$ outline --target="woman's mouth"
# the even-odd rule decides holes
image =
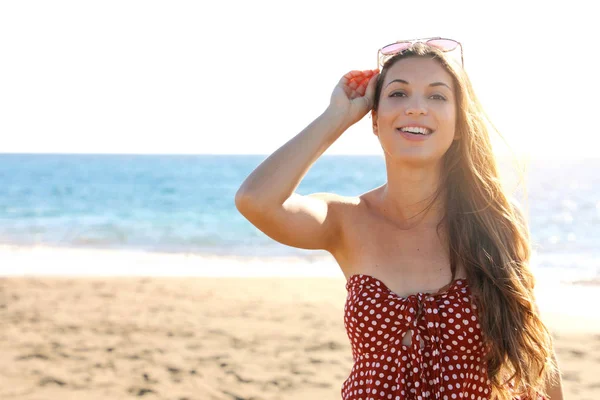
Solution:
[[[397,132],[402,136],[408,140],[413,141],[422,141],[427,139],[434,131],[427,128],[417,127],[404,127],[402,128],[396,128]]]

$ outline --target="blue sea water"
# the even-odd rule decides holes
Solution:
[[[266,157],[262,155],[71,155],[49,154],[0,154],[0,243],[112,249],[130,249],[160,252],[178,252],[218,255],[257,256],[311,256],[312,251],[292,248],[273,241],[252,225],[239,214],[234,204],[234,196],[243,181]],[[540,160],[531,160],[526,176],[528,216],[537,262],[544,268],[555,268],[600,276],[600,159],[562,160]],[[385,166],[381,156],[323,156],[311,168],[297,189],[298,193],[330,192],[355,196],[385,183]]]

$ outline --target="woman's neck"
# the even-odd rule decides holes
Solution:
[[[445,194],[441,193],[435,198],[441,182],[440,166],[404,166],[394,166],[387,169],[387,183],[382,187],[380,200],[382,209],[385,215],[401,227],[409,228],[416,225],[421,226],[437,226],[445,214]]]

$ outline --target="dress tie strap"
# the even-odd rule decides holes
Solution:
[[[441,389],[443,382],[443,376],[441,368],[441,336],[440,317],[433,297],[428,294],[419,293],[418,295],[411,298],[410,305],[415,310],[414,319],[410,321],[409,328],[412,332],[410,350],[411,364],[412,368],[418,368],[414,373],[413,384],[415,388],[428,382],[425,372],[428,367],[424,354],[426,349],[430,352],[430,356],[433,362],[432,366],[435,377],[431,377],[434,389],[432,394],[438,399],[442,399]],[[429,340],[425,342],[425,346],[421,349],[421,341],[423,336],[428,336]],[[424,319],[425,324],[419,324]]]

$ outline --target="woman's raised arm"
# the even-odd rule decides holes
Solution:
[[[294,193],[297,187],[312,165],[343,133],[347,128],[364,117],[371,108],[377,71],[352,71],[342,77],[333,91],[329,108],[302,131],[273,153],[248,176],[236,193],[235,202],[237,209],[255,226],[276,241],[298,248],[331,250],[335,245],[335,239],[339,236],[340,222],[335,210],[335,205],[343,202],[340,196],[320,193],[304,196]]]

